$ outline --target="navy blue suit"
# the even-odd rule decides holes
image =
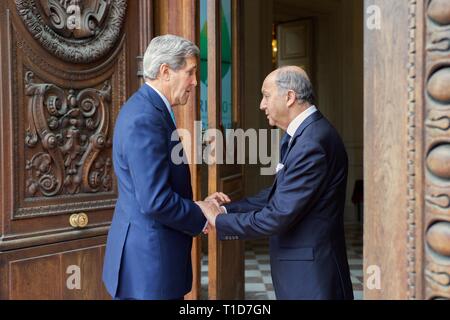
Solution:
[[[228,213],[219,215],[216,221],[217,234],[220,240],[241,239],[249,239],[270,236],[270,253],[272,278],[277,299],[353,299],[353,293],[346,253],[343,220],[348,164],[345,148],[338,134],[331,124],[317,111],[311,115],[300,125],[286,150],[282,150],[282,162],[285,166],[278,172],[272,187],[262,191],[257,195],[225,206]]]
[[[169,112],[160,96],[145,83],[127,102],[121,109],[116,121],[113,142],[113,164],[118,183],[118,191],[119,195],[107,241],[103,272],[103,280],[108,291],[112,297],[123,299],[178,299],[191,290],[192,280],[191,253],[192,237],[200,233],[206,221],[200,209],[193,201],[189,168],[187,164],[174,164],[171,160],[171,151],[180,141],[171,141],[171,134],[176,129]]]

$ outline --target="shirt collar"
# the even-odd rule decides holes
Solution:
[[[292,138],[297,130],[300,126],[305,120],[307,118],[315,112],[317,111],[317,108],[313,105],[301,113],[295,118],[290,123],[286,131],[288,135]]]
[[[149,83],[147,82],[145,82],[148,86],[152,88],[161,98],[165,104],[170,114],[171,112],[172,114],[172,109],[170,103],[166,97],[157,89]]]

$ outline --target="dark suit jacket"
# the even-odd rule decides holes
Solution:
[[[145,83],[127,102],[121,109],[116,121],[113,142],[113,160],[115,173],[117,177],[119,195],[107,241],[103,273],[103,280],[108,291],[113,297],[125,299],[178,299],[191,290],[192,279],[191,258],[192,237],[201,232],[206,221],[199,207],[193,202],[189,168],[187,164],[176,165],[171,160],[171,151],[180,141],[171,141],[171,136],[175,126],[165,105],[160,96]]]
[[[317,111],[307,118],[297,130],[282,161],[285,167],[278,172],[273,186],[252,197],[225,206],[229,214],[218,215],[216,222],[217,233],[220,239],[250,239],[271,235],[270,242],[271,272],[277,299],[353,299],[353,293],[346,253],[343,222],[343,215],[345,199],[348,163],[347,156],[343,143],[333,126]]]

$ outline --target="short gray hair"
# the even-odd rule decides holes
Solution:
[[[161,64],[167,64],[171,69],[176,71],[184,67],[186,63],[186,58],[193,56],[194,57],[198,57],[200,52],[199,48],[195,44],[188,40],[178,36],[167,34],[168,35],[159,36],[152,39],[144,54],[143,63],[143,73],[144,77],[153,80],[157,78]]]
[[[290,67],[281,67],[277,72],[275,82],[279,91],[285,92],[289,90],[294,91],[297,100],[301,102],[307,102],[314,105],[315,96],[313,88],[311,83],[309,79],[306,74],[299,71],[294,68]]]

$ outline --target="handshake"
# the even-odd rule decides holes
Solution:
[[[194,202],[199,206],[208,222],[208,226],[204,228],[203,232],[206,234],[208,233],[210,227],[215,227],[215,223],[217,215],[224,213],[222,205],[231,202],[230,198],[225,194],[221,192],[216,192],[208,196],[204,201],[200,201]]]

